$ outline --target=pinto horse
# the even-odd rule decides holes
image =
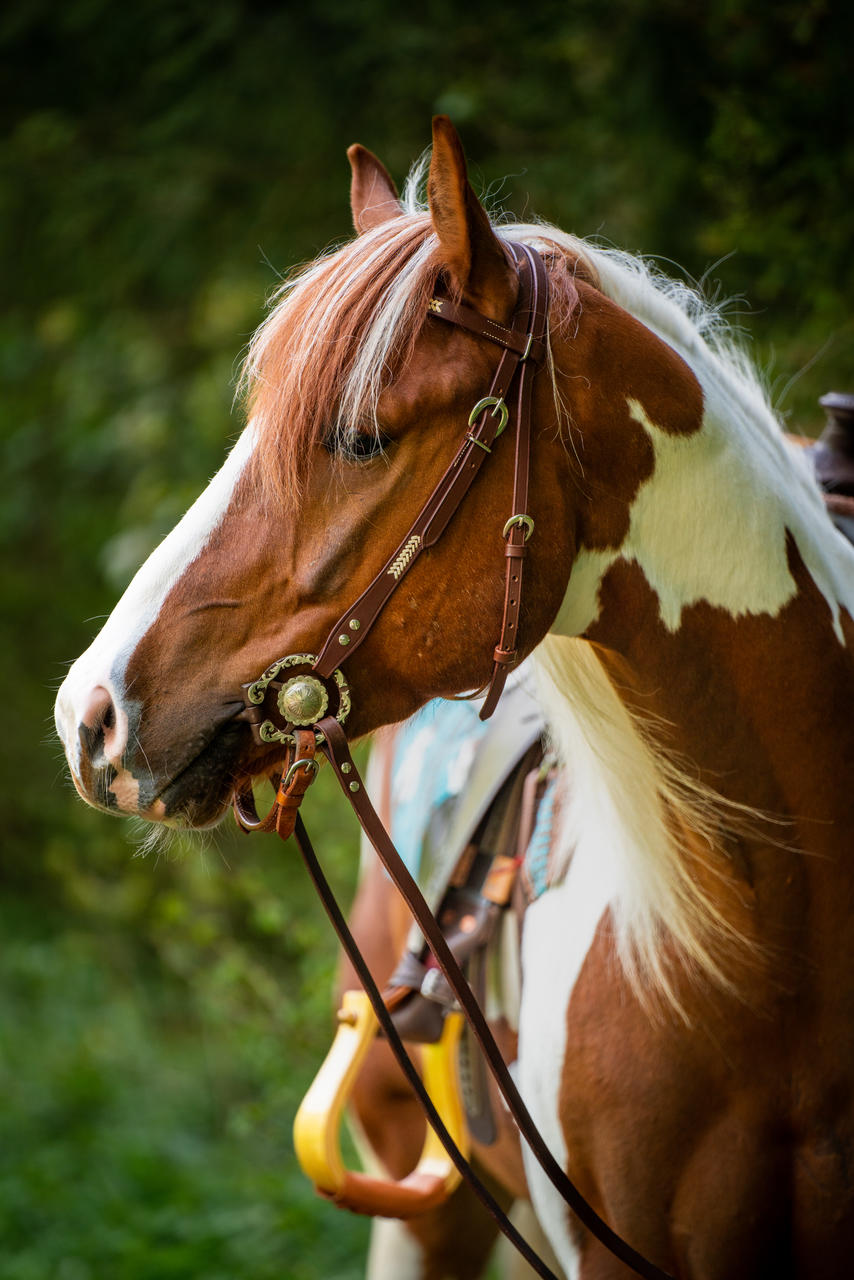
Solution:
[[[220,473],[138,574],[93,645],[72,668],[59,694],[56,717],[79,794],[105,811],[198,827],[219,821],[242,778],[267,773],[283,757],[281,743],[257,741],[242,715],[242,688],[281,655],[319,654],[326,637],[389,560],[397,587],[358,646],[340,645],[352,704],[347,730],[356,736],[404,718],[429,699],[481,688],[492,679],[505,608],[504,549],[524,513],[530,535],[516,642],[500,663],[533,655],[544,713],[573,783],[562,818],[563,879],[529,907],[524,932],[518,1068],[521,1093],[552,1152],[605,1221],[652,1261],[682,1280],[847,1276],[854,1247],[854,792],[847,779],[854,753],[854,554],[829,524],[816,484],[785,441],[756,380],[700,299],[625,255],[594,248],[548,225],[493,225],[469,186],[462,148],[449,120],[435,120],[425,209],[409,187],[402,203],[384,166],[360,146],[350,149],[355,239],[294,274],[252,343],[245,375],[251,420]],[[529,505],[513,511],[515,420],[489,448],[464,500],[433,545],[400,544],[451,463],[482,451],[472,411],[488,394],[499,356],[488,334],[512,329],[527,251],[540,258],[549,284],[548,336],[533,382]],[[537,1214],[567,1275],[589,1280],[630,1274],[575,1218],[525,1149],[526,1178]],[[438,315],[447,299],[452,312],[479,316],[480,333]]]

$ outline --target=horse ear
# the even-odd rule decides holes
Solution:
[[[355,231],[360,234],[394,217],[400,216],[402,211],[394,183],[382,163],[369,151],[358,143],[348,148],[347,155],[352,169],[351,192],[351,208]]]
[[[454,284],[484,312],[496,319],[504,318],[514,303],[517,291],[517,277],[498,238],[493,231],[488,217],[468,181],[465,157],[459,137],[448,116],[436,116],[433,121],[433,149],[428,182],[428,201],[433,225],[440,241],[444,263],[451,275]]]

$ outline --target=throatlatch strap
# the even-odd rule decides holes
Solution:
[[[504,603],[500,638],[493,655],[493,671],[480,714],[481,720],[486,720],[493,714],[510,670],[518,660],[517,639],[522,597],[524,560],[527,552],[527,544],[534,527],[528,508],[532,419],[533,371],[528,363],[523,363],[519,374],[516,414],[516,440],[512,513],[504,527],[506,564]],[[543,349],[547,323],[548,281],[541,258],[524,244],[521,249],[528,260],[531,270],[531,284],[529,312],[525,322],[531,343]]]

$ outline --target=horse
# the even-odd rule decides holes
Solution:
[[[854,867],[850,858],[854,795],[845,778],[854,755],[854,554],[829,523],[814,478],[784,437],[757,378],[711,307],[634,256],[593,246],[549,225],[493,222],[470,187],[462,145],[449,119],[435,118],[425,204],[410,183],[401,199],[384,165],[360,145],[349,149],[354,238],[292,275],[250,345],[244,376],[249,422],[219,474],[143,567],[59,692],[56,717],[77,791],[100,809],[173,825],[210,826],[224,815],[237,785],[280,764],[283,744],[252,732],[241,691],[283,655],[308,655],[328,673],[332,649],[346,670],[348,733],[356,737],[404,718],[429,700],[494,685],[495,673],[530,655],[551,738],[573,781],[561,820],[561,874],[525,915],[518,1084],[541,1135],[599,1215],[654,1264],[683,1280],[842,1276],[854,1247]],[[522,414],[504,432],[504,398],[491,395],[501,341],[516,341],[524,265],[548,280],[548,333],[515,348],[518,361],[537,349],[530,389],[530,487],[524,508],[512,502]],[[575,1280],[607,1280],[631,1274],[574,1215],[525,1147],[523,1158],[532,1204],[564,1271]],[[484,454],[458,509],[428,546],[408,532],[450,468]],[[351,604],[383,573],[395,578],[372,625],[361,630]],[[524,592],[510,590],[525,541]],[[512,644],[504,636],[509,599],[516,611]]]

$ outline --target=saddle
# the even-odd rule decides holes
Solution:
[[[820,398],[820,403],[827,413],[827,424],[820,438],[806,450],[812,461],[817,478],[825,496],[825,502],[832,520],[849,541],[854,542],[854,395],[832,392]]]

